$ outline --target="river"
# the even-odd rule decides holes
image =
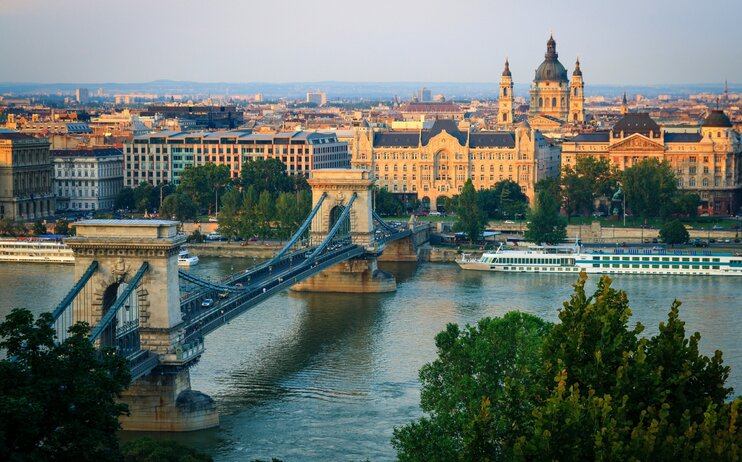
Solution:
[[[453,264],[382,264],[383,268],[397,276],[398,292],[384,295],[304,294],[282,292],[206,337],[206,352],[191,372],[193,388],[211,395],[220,407],[221,428],[174,436],[213,455],[216,461],[245,461],[275,457],[287,462],[327,460],[352,461],[385,461],[395,459],[390,440],[393,428],[420,416],[418,368],[435,358],[434,336],[450,322],[464,324],[517,309],[555,321],[562,302],[569,297],[574,275],[499,274],[461,271]],[[632,321],[644,324],[649,335],[657,332],[657,324],[665,318],[674,297],[684,302],[680,312],[688,332],[700,331],[702,349],[706,355],[719,348],[732,371],[729,382],[739,394],[742,390],[742,343],[739,339],[742,304],[739,298],[739,278],[617,275],[613,286],[627,291],[634,314]],[[12,306],[25,306],[37,313],[52,308],[72,285],[72,265],[4,264],[0,264],[0,316],[4,317]],[[254,264],[251,259],[205,258],[192,271],[197,274],[218,277]],[[597,278],[589,281],[592,290]]]

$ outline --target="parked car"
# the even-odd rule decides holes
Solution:
[[[512,220],[505,220],[504,223],[507,224],[514,224],[516,223]]]
[[[442,213],[438,211],[431,211],[430,213],[429,211],[429,216],[442,216]]]
[[[213,305],[213,299],[209,298],[202,300],[201,306],[205,308],[210,307]]]

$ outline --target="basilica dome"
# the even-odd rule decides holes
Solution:
[[[558,54],[556,51],[556,43],[552,36],[547,43],[547,51],[545,55],[545,59],[536,71],[534,80],[535,82],[548,81],[568,82],[567,73],[567,69],[558,61]]]

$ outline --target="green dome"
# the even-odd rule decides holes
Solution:
[[[547,43],[547,51],[545,55],[545,59],[536,71],[534,80],[535,82],[548,81],[568,82],[567,73],[567,69],[558,61],[558,54],[556,51],[556,43],[552,36]]]

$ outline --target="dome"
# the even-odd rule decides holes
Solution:
[[[726,114],[721,110],[711,110],[707,116],[702,123],[702,127],[715,127],[732,128],[732,124],[730,120]]]
[[[566,82],[568,81],[566,68],[558,61],[558,54],[556,51],[556,43],[552,36],[547,43],[547,51],[545,55],[545,59],[536,71],[534,80],[535,82],[546,81],[557,81]]]

